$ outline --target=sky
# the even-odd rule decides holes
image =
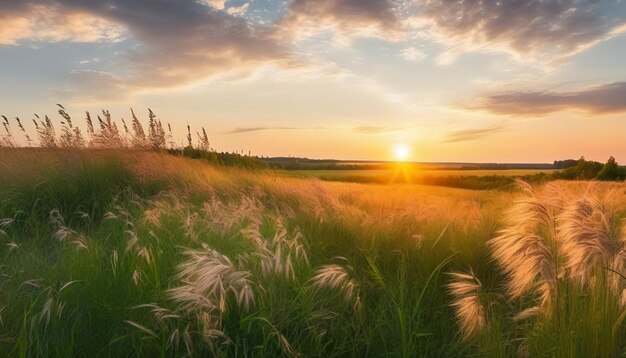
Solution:
[[[221,151],[251,151],[254,155],[373,160],[390,160],[399,144],[409,148],[411,161],[460,162],[542,162],[581,157],[605,162],[610,155],[626,164],[626,1],[578,0],[77,0],[1,0],[0,13],[0,114],[24,119],[26,127],[35,114],[47,114],[57,121],[56,104],[61,102],[78,123],[87,111],[95,113],[106,107],[115,119],[129,118],[131,106],[145,122],[150,107],[164,123],[170,123],[179,141],[185,137],[187,124],[196,129],[204,126],[213,147]]]

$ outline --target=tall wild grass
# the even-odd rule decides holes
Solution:
[[[7,356],[431,356],[617,356],[624,355],[624,240],[620,221],[626,208],[621,184],[604,184],[588,189],[577,183],[556,183],[546,188],[525,186],[518,192],[474,191],[418,186],[337,183],[278,176],[274,173],[210,166],[200,162],[151,152],[81,151],[18,151],[7,149],[0,151],[0,352]],[[500,214],[515,201],[506,216]]]

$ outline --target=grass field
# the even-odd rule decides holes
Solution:
[[[514,190],[472,190],[418,185],[329,182],[266,170],[255,171],[209,166],[199,161],[147,152],[24,150],[2,150],[0,154],[0,356],[168,356],[286,356],[511,357],[626,357],[626,233],[621,222],[626,213],[626,186],[622,183],[553,182],[540,186],[521,184]]]
[[[284,171],[285,174],[300,177],[315,177],[325,181],[337,181],[361,183],[396,184],[417,184],[432,185],[473,189],[501,189],[513,186],[514,178],[522,178],[538,180],[560,171],[556,169],[505,169],[501,170],[471,169],[418,169],[411,165],[397,164],[384,169],[373,169],[339,170],[335,169],[323,170],[294,170]]]
[[[557,169],[519,169],[497,170],[472,170],[450,169],[427,169],[425,170],[413,170],[410,172],[412,177],[416,178],[425,177],[469,176],[475,176],[479,177],[486,176],[498,176],[517,177],[533,175],[544,173],[549,174],[560,171]],[[328,180],[340,179],[344,177],[385,178],[391,180],[396,174],[397,170],[391,169],[365,169],[361,170],[296,170],[291,172],[298,175],[318,177],[318,178]]]

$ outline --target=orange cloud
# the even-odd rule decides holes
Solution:
[[[58,5],[47,5],[23,2],[25,3],[16,3],[14,7],[9,7],[10,3],[0,6],[0,45],[17,45],[20,41],[54,42],[66,41],[81,42],[117,41],[121,39],[124,31],[123,27],[115,23],[87,13],[64,8]]]
[[[503,124],[499,124],[491,127],[478,129],[474,129],[460,130],[452,132],[447,134],[443,140],[443,143],[452,143],[468,141],[480,139],[502,131],[504,128]]]
[[[614,82],[616,83],[605,84],[573,91],[560,92],[548,91],[521,91],[490,94],[478,99],[477,103],[470,105],[468,108],[486,110],[493,113],[524,116],[533,115],[543,115],[555,112],[570,110],[577,110],[595,114],[626,112],[626,82]]]

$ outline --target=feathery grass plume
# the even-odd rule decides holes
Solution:
[[[70,116],[62,105],[58,104],[57,105],[59,108],[58,112],[60,116],[65,120],[61,121],[62,127],[62,133],[60,138],[60,142],[61,146],[66,147],[82,148],[85,147],[85,140],[83,137],[79,127],[74,127]]]
[[[325,288],[338,290],[346,302],[352,305],[355,310],[360,309],[360,298],[358,285],[350,273],[354,270],[349,265],[345,267],[337,264],[327,264],[329,265],[324,265],[315,270],[314,275],[311,280],[312,285],[317,289],[323,289]]]
[[[625,307],[626,305],[626,225],[622,225],[620,239],[618,243],[617,253],[615,255],[612,264],[613,275],[612,275],[610,280],[611,288],[620,295],[620,306]]]
[[[182,281],[183,285],[170,290],[170,298],[179,303],[181,308],[185,311],[193,312],[198,311],[211,311],[216,308],[222,313],[228,311],[227,296],[232,293],[240,309],[248,311],[254,302],[254,297],[250,272],[237,269],[229,258],[204,245],[205,251],[187,250],[183,254],[188,259],[179,265],[177,277]]]
[[[124,142],[121,137],[116,123],[112,120],[110,112],[107,110],[102,110],[102,116],[104,117],[97,116],[100,128],[100,132],[95,134],[93,140],[94,147],[103,148],[123,148]]]
[[[571,202],[557,218],[559,224],[558,229],[562,252],[566,260],[566,265],[570,277],[582,285],[588,284],[596,270],[609,265],[618,249],[618,241],[611,238],[611,225],[612,219],[606,215],[603,206],[597,198],[586,195]]]
[[[27,143],[28,148],[29,147],[32,147],[33,143],[32,139],[26,131],[19,117],[15,117],[15,119],[18,124],[18,128],[22,131]]]
[[[0,220],[0,236],[7,236],[7,232],[5,231],[14,221],[14,219],[12,218],[3,218],[1,219]]]
[[[258,222],[253,221],[252,226],[245,230],[242,230],[242,235],[254,243],[257,249],[255,256],[260,257],[261,271],[262,275],[266,277],[273,273],[275,274],[284,275],[286,279],[295,281],[295,274],[294,263],[308,266],[309,262],[308,256],[305,248],[301,241],[302,235],[300,231],[296,229],[291,237],[281,220],[277,219],[275,226],[275,234],[271,240],[267,240],[260,234]]]
[[[270,327],[271,333],[265,338],[267,339],[274,336],[276,337],[284,354],[288,357],[297,357],[301,355],[294,350],[292,346],[287,339],[279,330],[276,326],[266,319],[261,317],[257,317],[256,319],[266,324]]]
[[[49,117],[45,114],[44,120],[39,123],[41,124],[38,128],[40,147],[47,148],[53,148],[57,147],[56,138],[56,134],[55,129],[52,122]],[[39,120],[39,117],[36,113],[35,115]]]
[[[246,239],[253,243],[257,250],[262,251],[266,249],[265,239],[260,231],[261,221],[262,218],[260,217],[255,217],[251,218],[247,226],[240,231],[241,235]]]
[[[206,151],[210,151],[210,146],[208,137],[206,131],[204,127],[202,127],[202,135],[198,134],[199,138],[199,149]]]
[[[2,123],[5,131],[4,135],[0,137],[0,147],[8,147],[12,148],[16,146],[15,142],[14,137],[10,128],[10,124],[6,116],[2,115],[3,120]]]
[[[85,119],[87,124],[87,130],[88,140],[87,145],[90,147],[94,146],[93,145],[93,141],[95,136],[95,132],[92,119],[90,114],[87,110],[85,113],[86,115]]]
[[[179,314],[168,309],[157,305],[153,303],[148,304],[144,304],[132,307],[133,310],[138,309],[150,309],[155,327],[152,329],[133,321],[125,321],[130,325],[151,336],[152,334],[159,335],[161,333],[170,333],[167,342],[167,348],[169,352],[178,352],[182,342],[187,353],[187,356],[191,356],[193,343],[189,329],[189,320]],[[183,331],[181,326],[187,326]]]
[[[147,141],[146,137],[145,132],[141,123],[136,116],[132,108],[131,109],[132,123],[133,134],[132,138],[131,143],[134,148],[147,148]]]
[[[187,136],[188,146],[189,148],[193,148],[192,141],[191,131],[190,126],[191,125],[187,124],[187,132],[188,130]]]
[[[157,137],[160,149],[165,149],[166,147],[166,133],[163,127],[163,125],[160,119],[157,119]]]
[[[455,299],[451,305],[454,309],[458,323],[463,334],[463,338],[467,340],[479,334],[485,329],[486,323],[486,316],[485,309],[480,296],[481,294],[482,284],[471,270],[469,274],[463,273],[448,273],[454,279],[447,286],[450,293]]]
[[[82,148],[86,147],[86,142],[84,137],[83,137],[79,127],[74,127],[73,133],[74,147],[78,148]]]
[[[169,146],[170,149],[174,149],[176,145],[174,139],[172,129],[170,123],[167,123],[168,130],[167,139]]]
[[[148,125],[148,132],[147,139],[148,137],[148,142],[153,149],[158,149],[158,145],[156,143],[156,122],[155,117],[152,111],[149,108],[148,120],[149,118]]]
[[[185,236],[189,237],[192,240],[197,240],[198,234],[196,230],[194,228],[197,221],[199,217],[198,213],[193,212],[188,209],[187,208],[187,212],[184,218],[184,219],[182,227],[185,232]]]
[[[227,205],[224,204],[214,195],[211,200],[203,203],[204,218],[215,231],[224,236],[234,228],[238,224],[245,220],[252,220],[261,216],[262,212],[262,205],[252,196],[242,196],[239,203],[234,202]]]
[[[123,141],[125,147],[127,147],[129,143],[129,140],[128,140],[130,133],[129,129],[124,119],[125,118],[121,118],[121,121],[123,125],[124,130],[124,134]]]
[[[518,185],[526,193],[526,197],[515,202],[506,215],[505,220],[505,228],[498,232],[497,236],[490,240],[488,244],[492,250],[492,254],[500,266],[510,278],[507,283],[508,293],[512,298],[520,297],[530,290],[540,293],[543,303],[548,303],[556,289],[558,269],[557,264],[558,257],[557,244],[555,236],[555,218],[554,209],[541,200],[530,185],[518,180]]]
[[[513,317],[514,322],[515,321],[523,321],[528,319],[532,317],[535,317],[545,312],[543,308],[539,306],[535,306],[527,309],[525,309],[520,312]]]
[[[160,120],[159,120],[151,109],[148,109],[149,112],[148,141],[149,144],[152,149],[157,150],[165,148],[166,144],[165,133]]]
[[[59,139],[61,147],[74,147],[73,132],[73,126],[71,118],[62,105],[58,104],[56,105],[59,107],[58,111],[59,115],[65,120],[60,122],[62,126],[62,132]]]
[[[73,241],[84,242],[84,237],[80,234],[74,230],[70,228],[65,225],[64,219],[58,209],[52,209],[49,213],[49,219],[50,223],[56,228],[55,234],[55,238],[61,241],[67,241],[67,239],[76,239]]]
[[[42,300],[41,309],[36,313],[33,311],[31,316],[29,329],[27,334],[29,335],[28,339],[35,340],[35,335],[39,334],[40,329],[47,331],[51,322],[53,321],[60,322],[64,314],[66,303],[63,299],[63,293],[65,289],[80,281],[69,281],[58,289],[54,286],[45,287],[36,300],[37,304]],[[23,285],[31,285],[39,289],[40,285],[35,281],[43,281],[41,280],[31,280],[23,283]],[[35,306],[33,303],[33,309]]]

